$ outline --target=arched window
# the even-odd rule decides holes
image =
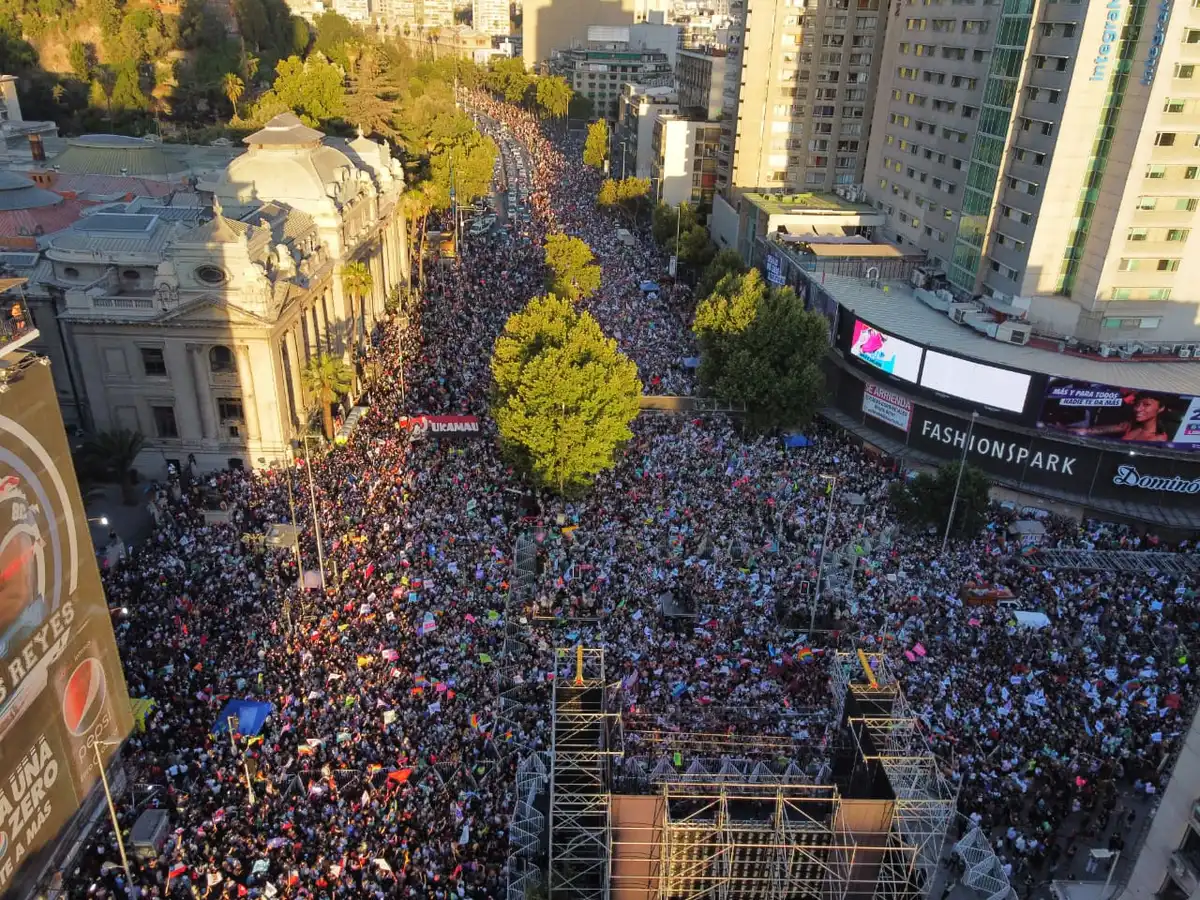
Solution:
[[[213,373],[231,373],[236,371],[236,366],[232,350],[226,346],[218,345],[211,348],[209,353],[210,361],[210,368]]]

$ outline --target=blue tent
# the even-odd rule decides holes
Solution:
[[[682,359],[682,364],[685,368],[694,369],[698,368],[700,364],[700,357],[686,357]]]
[[[647,293],[652,292],[657,292],[660,290],[660,286],[655,282],[647,280],[640,283],[640,290]]]
[[[230,717],[235,718],[234,727],[237,733],[248,736],[257,735],[263,728],[267,718],[273,710],[272,703],[249,700],[232,699],[228,702],[219,715],[213,729],[212,734],[221,734],[228,730]]]
[[[808,438],[798,433],[792,433],[784,435],[784,446],[790,448],[800,448],[809,446],[813,443]]]

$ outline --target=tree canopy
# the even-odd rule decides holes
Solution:
[[[894,481],[889,488],[889,502],[896,515],[904,522],[917,527],[935,526],[940,531],[944,530],[949,517],[959,473],[959,462],[942,464],[933,474],[923,472],[906,481]],[[978,534],[986,523],[989,504],[990,479],[981,470],[968,464],[963,470],[950,535],[962,538],[971,538]]]
[[[539,483],[563,493],[588,485],[596,474],[614,465],[616,449],[631,437],[630,424],[637,414],[642,386],[634,363],[623,355],[590,314],[576,311],[569,301],[552,295],[532,299],[525,309],[511,316],[496,343],[491,365],[495,382],[494,415],[504,445]]]
[[[536,83],[536,98],[538,105],[546,116],[554,118],[561,118],[567,115],[574,94],[573,90],[562,76],[545,76],[538,79]]]
[[[605,179],[602,183],[597,196],[597,203],[601,208],[615,209],[627,216],[632,222],[636,222],[638,212],[645,202],[650,190],[650,180],[645,178],[628,177],[619,180]]]
[[[512,103],[521,103],[535,80],[526,73],[522,58],[494,57],[484,78],[484,83],[487,88]]]
[[[709,263],[705,267],[697,283],[695,294],[697,298],[703,299],[713,292],[719,282],[727,275],[732,274],[739,275],[744,274],[747,270],[740,254],[733,248],[725,248],[716,253]]]
[[[589,246],[581,239],[561,234],[550,234],[545,241],[545,261],[547,268],[547,289],[555,295],[574,301],[589,297],[599,289],[601,281],[601,269],[594,261],[594,256]]]
[[[583,153],[583,161],[585,165],[595,168],[602,168],[609,155],[610,143],[609,132],[606,120],[599,119],[589,125]]]
[[[746,404],[748,425],[756,429],[805,424],[820,406],[824,395],[823,361],[828,345],[828,322],[820,314],[806,311],[792,290],[768,287],[756,269],[742,275],[727,274],[709,296],[698,304],[693,326],[701,347],[700,383],[708,390],[727,400]]]
[[[277,64],[274,86],[261,97],[255,107],[254,122],[264,122],[281,112],[290,111],[295,113],[307,124],[314,127],[327,120],[341,117],[345,110],[344,74],[341,69],[318,54],[314,54],[306,60],[294,55]]]

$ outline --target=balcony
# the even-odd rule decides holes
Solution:
[[[0,293],[8,292],[0,300],[0,356],[14,352],[37,338],[39,334],[34,324],[23,295],[11,290],[24,284],[25,278],[0,278]]]

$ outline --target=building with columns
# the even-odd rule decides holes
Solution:
[[[90,432],[126,427],[145,434],[147,446],[138,463],[139,472],[153,476],[193,459],[199,471],[232,465],[254,466],[280,459],[289,441],[319,408],[303,387],[302,370],[318,353],[332,353],[360,366],[373,327],[385,314],[385,300],[408,276],[406,229],[399,201],[403,188],[402,170],[385,146],[366,139],[336,140],[303,125],[293,114],[282,114],[245,140],[249,150],[200,184],[190,203],[170,198],[96,207],[50,240],[27,288],[43,351],[51,357],[66,420]],[[358,297],[343,288],[342,272],[351,261],[364,263],[374,282],[367,296]]]

